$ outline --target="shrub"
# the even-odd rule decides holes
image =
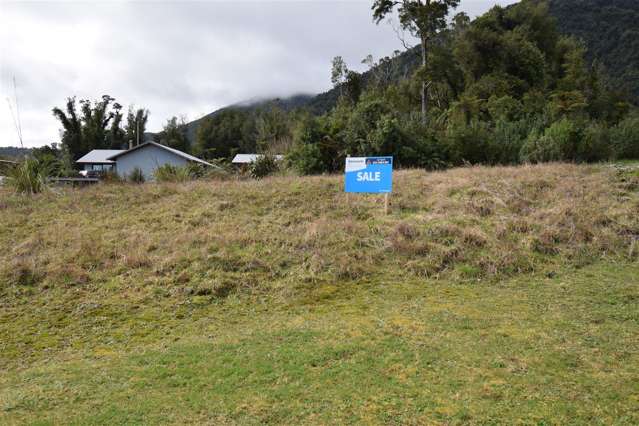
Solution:
[[[7,184],[14,189],[17,193],[24,194],[34,194],[42,192],[46,187],[46,180],[50,171],[47,165],[33,158],[29,158],[8,170]]]
[[[490,162],[494,164],[513,164],[518,163],[521,149],[528,134],[529,124],[524,120],[514,122],[498,120],[492,133],[492,137],[489,142],[491,157]]]
[[[577,148],[577,154],[576,158],[578,161],[589,162],[595,162],[610,159],[612,152],[610,142],[610,133],[608,129],[605,125],[598,123],[592,123],[583,131],[583,136]]]
[[[198,163],[188,163],[186,167],[186,169],[191,179],[198,179],[203,177],[207,174],[208,166]]]
[[[533,130],[528,136],[520,151],[520,157],[522,161],[527,162],[536,163],[553,161],[557,161],[561,159],[561,149],[552,138],[544,134],[540,134],[537,130]]]
[[[614,152],[614,156],[619,159],[639,159],[639,115],[627,118],[611,129],[610,136],[612,148]]]
[[[251,163],[249,171],[251,176],[256,179],[260,179],[267,176],[271,175],[279,170],[279,165],[276,157],[269,154],[265,154],[257,157],[255,161]]]
[[[300,174],[303,175],[308,175],[323,172],[323,165],[319,155],[321,155],[319,147],[315,144],[298,143],[286,156],[286,160],[290,167]]]
[[[201,176],[205,179],[222,180],[229,180],[234,177],[234,173],[226,167],[210,167],[205,170],[204,176]]]
[[[105,183],[121,183],[122,179],[116,172],[112,171],[106,171],[102,176],[101,181]]]
[[[563,118],[563,119],[552,124],[543,134],[550,139],[552,143],[559,147],[561,154],[559,159],[568,160],[573,160],[577,158],[578,147],[581,140],[581,130],[577,124],[567,118]]]
[[[157,182],[184,182],[192,179],[193,175],[191,174],[191,170],[189,166],[180,167],[169,164],[164,164],[156,169],[154,172],[154,176]]]
[[[451,125],[448,130],[447,138],[448,142],[454,162],[458,164],[466,162],[476,164],[488,162],[489,158],[496,156],[489,152],[489,140],[491,136],[486,123],[474,119],[470,124],[455,125]]]
[[[128,176],[128,181],[134,183],[140,184],[145,182],[145,178],[144,174],[140,168],[137,167],[132,170]]]
[[[521,150],[521,156],[522,160],[535,163],[552,161],[571,160],[578,160],[578,154],[583,132],[579,126],[567,118],[563,119],[554,123],[542,133],[533,130],[529,135]]]

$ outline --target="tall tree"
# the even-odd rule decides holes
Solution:
[[[114,115],[111,124],[107,137],[108,143],[108,148],[113,149],[121,149],[126,146],[125,133],[121,126],[123,117],[123,115],[121,111],[122,107],[119,103],[115,102],[113,106]]]
[[[103,95],[101,100],[93,101],[84,99],[79,101],[79,109],[75,97],[68,98],[64,109],[56,107],[52,110],[54,117],[58,119],[62,125],[61,134],[61,139],[64,155],[68,157],[70,163],[74,163],[79,158],[94,149],[120,149],[127,145],[129,139],[136,140],[138,128],[140,133],[140,141],[143,141],[143,135],[149,111],[139,108],[134,114],[133,109],[129,109],[128,123],[126,129],[122,129],[121,125],[123,117],[121,105],[108,95]]]
[[[341,56],[337,56],[332,59],[331,81],[334,87],[340,87],[340,97],[343,93],[342,84],[344,83],[347,77],[349,71],[347,66],[345,62]]]
[[[159,136],[159,138],[162,144],[179,150],[185,152],[190,152],[190,145],[187,134],[187,125],[184,117],[178,118],[175,116],[168,120]]]
[[[405,30],[409,32],[420,40],[422,67],[426,68],[429,50],[429,44],[436,35],[447,27],[446,18],[451,8],[456,8],[460,0],[375,0],[372,7],[374,22],[379,23],[397,8],[401,26]],[[427,121],[428,103],[428,82],[422,79],[421,88],[421,112],[423,121]]]
[[[83,123],[82,134],[85,146],[88,150],[97,149],[102,149],[107,148],[109,143],[107,137],[109,124],[116,114],[111,110],[110,105],[115,99],[105,94],[100,101],[91,102],[90,100],[80,100],[82,115],[82,125]]]
[[[135,110],[132,106],[129,109],[127,116],[127,123],[125,129],[125,136],[127,143],[131,143],[135,146],[144,143],[144,135],[149,112],[145,109],[139,109]]]
[[[53,115],[62,123],[61,138],[64,149],[68,151],[71,158],[74,161],[78,159],[88,151],[84,143],[82,132],[82,123],[77,113],[76,106],[76,97],[69,97],[66,102],[65,111],[57,107],[52,109]]]

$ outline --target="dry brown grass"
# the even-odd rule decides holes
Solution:
[[[396,173],[391,215],[383,216],[381,197],[361,195],[346,201],[340,176],[266,178],[261,181],[211,181],[180,184],[108,185],[22,197],[3,192],[0,214],[0,270],[4,291],[17,286],[99,286],[107,282],[140,289],[157,286],[203,288],[202,292],[224,296],[237,291],[257,293],[279,289],[287,293],[319,282],[336,283],[383,275],[437,277],[447,273],[462,279],[483,279],[549,268],[558,263],[581,266],[600,258],[636,257],[639,234],[639,198],[633,178],[621,174],[608,166],[547,165],[491,168],[475,167],[432,173],[415,170]]]

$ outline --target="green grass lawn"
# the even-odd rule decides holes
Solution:
[[[562,270],[555,277],[538,276],[522,277],[493,283],[463,284],[447,281],[377,282],[360,284],[346,292],[331,286],[319,288],[306,299],[283,305],[267,298],[256,304],[232,299],[223,305],[191,308],[192,315],[177,319],[157,311],[129,312],[130,320],[144,325],[156,343],[112,350],[107,346],[79,352],[72,348],[56,357],[3,373],[0,382],[0,424],[39,424],[284,423],[507,424],[635,424],[639,423],[639,263],[629,264],[595,264],[580,270]]]
[[[0,192],[0,425],[27,424],[534,424],[639,424],[639,175],[634,167],[555,165],[502,168],[468,168],[430,174],[419,170],[396,172],[390,215],[383,215],[380,197],[354,197],[346,204],[339,176],[302,178],[280,177],[257,182],[197,182],[181,184],[105,185],[79,190],[55,190],[29,198]]]

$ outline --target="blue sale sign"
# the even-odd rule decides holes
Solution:
[[[345,192],[362,193],[388,193],[392,192],[393,157],[347,157],[345,171]]]

